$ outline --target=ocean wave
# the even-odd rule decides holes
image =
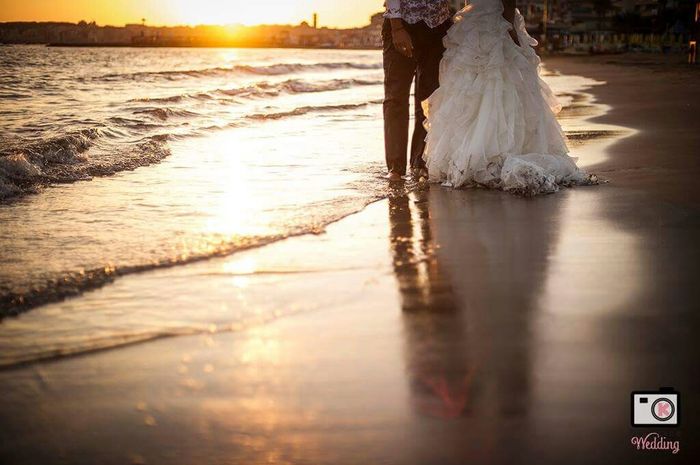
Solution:
[[[30,143],[24,147],[20,145],[0,152],[0,200],[35,190],[37,185],[46,182],[46,171],[58,166],[69,165],[78,165],[85,161],[83,153],[89,149],[101,134],[98,129],[87,129],[63,136],[51,138],[44,141]]]
[[[382,81],[377,80],[357,79],[338,79],[327,81],[316,82],[297,79],[292,79],[272,86],[288,93],[312,93],[332,91],[342,90],[358,86],[369,86],[382,84]]]
[[[343,104],[298,107],[291,110],[276,112],[251,114],[245,116],[245,119],[262,121],[269,120],[277,120],[289,117],[305,115],[305,114],[319,112],[326,112],[347,111],[366,107],[370,105],[379,103],[382,101],[376,100],[366,102]]]
[[[166,122],[176,118],[190,118],[204,116],[196,112],[178,108],[152,106],[131,109],[131,116],[111,116],[105,124],[37,142],[5,144],[7,148],[0,150],[0,201],[36,192],[43,186],[60,183],[69,183],[98,176],[106,176],[159,162],[170,154],[167,143],[169,139],[199,136],[211,130],[240,127],[255,121],[277,120],[317,112],[336,112],[353,110],[382,102],[379,100],[366,102],[300,107],[287,110],[248,114],[220,126],[208,124],[174,131]],[[316,92],[356,85],[364,85],[365,81],[343,80],[315,83],[296,80],[289,80],[275,86],[276,91],[283,90],[293,92]]]
[[[133,113],[137,115],[141,114],[149,116],[160,121],[165,121],[171,118],[179,117],[184,118],[199,116],[201,116],[197,113],[189,110],[158,107],[151,107],[147,108],[143,108],[134,110]]]
[[[263,113],[253,113],[242,116],[238,119],[221,124],[215,124],[203,125],[199,127],[194,127],[189,131],[177,135],[173,135],[172,138],[184,138],[200,136],[208,132],[243,127],[257,121],[270,121],[283,119],[312,113],[335,112],[349,111],[374,105],[381,104],[384,100],[378,99],[363,102],[312,106],[305,106],[293,108],[288,110],[274,111]],[[114,117],[110,120],[131,128],[139,128],[149,129],[153,127],[162,127],[157,125],[147,123],[143,121],[124,118]],[[168,114],[173,110],[164,107],[163,115]],[[162,116],[161,120],[167,119]]]
[[[161,97],[149,97],[134,99],[130,102],[151,103],[180,103],[187,100],[199,101],[214,100],[216,96],[249,98],[277,96],[281,93],[294,94],[327,92],[347,89],[358,86],[380,85],[383,81],[364,79],[336,79],[324,81],[311,81],[299,79],[291,79],[278,83],[260,82],[256,84],[242,87],[223,89],[217,89],[205,92],[185,94]]]
[[[150,78],[171,80],[217,76],[225,76],[231,74],[240,74],[272,76],[315,71],[351,69],[360,70],[368,70],[381,69],[381,63],[334,62],[325,63],[281,63],[263,66],[243,65],[236,65],[229,67],[217,67],[187,70],[146,71],[131,73],[113,73],[100,76],[97,80],[141,80]]]
[[[126,129],[139,131],[156,130],[162,128],[162,124],[154,122],[150,122],[142,119],[116,116],[113,116],[108,119],[109,122]]]
[[[166,97],[158,97],[148,98],[150,97],[132,99],[130,102],[156,103],[178,103],[192,96],[189,94],[185,94],[183,95],[178,95]]]
[[[129,143],[122,141],[122,134],[107,128],[91,128],[63,136],[8,149],[0,153],[0,201],[25,194],[36,192],[40,186],[58,183],[67,183],[89,179],[95,176],[105,176],[155,163],[168,156],[170,152],[166,144],[168,135],[156,135],[138,139]]]

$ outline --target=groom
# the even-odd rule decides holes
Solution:
[[[439,66],[444,50],[442,40],[451,24],[451,16],[448,0],[386,0],[386,10],[382,32],[385,97],[383,106],[384,118],[385,153],[388,170],[387,180],[399,181],[406,172],[406,154],[408,146],[409,114],[409,101],[411,85],[415,78],[415,127],[411,144],[410,159],[411,174],[416,179],[426,175],[424,162],[422,156],[424,151],[426,132],[423,125],[425,119],[421,102],[430,96],[439,86]]]

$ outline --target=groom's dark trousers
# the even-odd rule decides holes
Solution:
[[[439,65],[444,52],[443,39],[451,24],[451,19],[436,28],[430,28],[422,21],[416,24],[403,23],[413,42],[413,57],[410,58],[400,53],[393,45],[390,20],[385,19],[382,31],[385,98],[383,103],[384,121],[385,153],[388,170],[402,175],[406,173],[406,156],[408,145],[409,119],[409,102],[411,85],[415,77],[415,127],[411,144],[410,161],[412,169],[419,169],[426,166],[422,157],[425,147],[426,130],[423,125],[425,118],[421,102],[429,97],[439,86]]]

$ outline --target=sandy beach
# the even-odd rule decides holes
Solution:
[[[700,273],[699,233],[700,115],[699,69],[634,57],[546,58],[547,71],[594,80],[586,99],[561,120],[572,130],[572,152],[587,170],[610,182],[529,199],[483,190],[453,190],[437,187],[390,191],[387,197],[318,231],[219,258],[125,276],[102,288],[2,321],[15,334],[37,322],[72,314],[75,320],[97,309],[107,317],[170,314],[176,327],[179,314],[196,315],[199,309],[241,310],[239,320],[221,325],[194,322],[181,335],[155,334],[147,327],[117,348],[70,355],[59,347],[43,361],[23,364],[18,353],[0,372],[0,462],[4,464],[533,464],[697,463],[700,457],[697,356],[700,350],[697,277]],[[672,386],[683,395],[681,427],[657,430],[670,441],[679,441],[680,451],[636,450],[630,439],[656,430],[633,428],[630,423],[630,392]],[[58,331],[35,335],[45,343]]]
[[[595,171],[603,176],[614,176],[616,186],[646,191],[659,200],[682,203],[689,206],[698,207],[698,186],[695,182],[700,164],[698,157],[700,142],[700,119],[696,117],[698,97],[698,68],[686,64],[684,56],[672,56],[667,57],[644,54],[636,54],[593,57],[581,57],[575,60],[554,57],[545,61],[548,65],[566,74],[592,76],[609,84],[595,87],[593,93],[598,101],[612,107],[606,114],[592,120],[601,123],[609,123],[631,128],[640,132],[634,137],[626,138],[613,145],[606,160],[595,166]]]

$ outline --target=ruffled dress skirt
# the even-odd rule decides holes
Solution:
[[[512,27],[503,17],[501,0],[474,0],[455,16],[455,23],[448,32],[445,41],[446,52],[440,66],[440,87],[423,104],[428,132],[424,157],[427,165],[430,181],[453,187],[483,187],[499,189],[526,196],[555,192],[562,186],[594,183],[593,178],[576,167],[576,159],[569,157],[565,137],[555,115],[561,108],[551,90],[539,76],[540,60],[532,47],[538,43],[527,33],[522,15],[516,10],[515,27],[521,46],[516,45],[508,33]]]

